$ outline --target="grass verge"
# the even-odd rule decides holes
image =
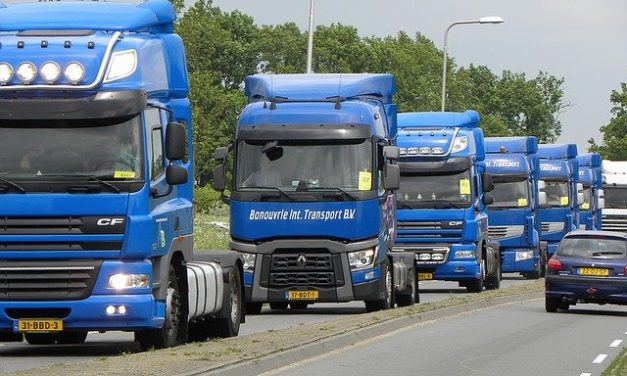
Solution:
[[[601,376],[623,376],[627,375],[627,348],[623,348],[619,354],[610,365],[602,374]]]

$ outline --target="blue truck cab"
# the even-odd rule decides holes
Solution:
[[[483,131],[479,127],[479,114],[471,110],[462,113],[436,112],[402,113],[398,115],[399,128],[398,143],[400,150],[401,185],[397,193],[397,237],[394,250],[414,253],[417,273],[420,279],[427,280],[433,279],[455,281],[472,292],[479,292],[486,288],[499,288],[500,279],[498,247],[494,247],[488,240],[488,218],[486,205],[492,202],[493,198],[488,192],[493,188],[491,176],[486,173]]]
[[[192,162],[192,125],[185,55],[181,38],[172,32],[176,15],[172,4],[164,0],[152,0],[138,3],[91,2],[41,2],[0,5],[0,150],[0,341],[27,341],[34,344],[83,343],[88,331],[131,330],[143,348],[172,346],[193,338],[201,339],[206,331],[225,336],[238,334],[244,297],[238,298],[242,262],[235,253],[212,254],[210,258],[193,263]]]
[[[584,154],[579,154],[577,158],[579,169],[579,181],[583,186],[583,201],[579,203],[579,229],[592,230],[601,230],[602,222],[602,211],[604,204],[603,191],[602,186],[603,182],[602,171],[602,161],[601,156],[597,153],[586,153]]]
[[[541,223],[540,240],[548,242],[548,258],[552,256],[563,236],[570,231],[574,230],[578,227],[579,219],[577,203],[583,201],[583,187],[578,183],[579,173],[577,158],[577,146],[573,144],[539,144],[538,149],[538,155],[540,159],[540,179],[545,182],[544,191],[547,197],[547,202],[539,209],[539,216]]]
[[[395,202],[392,190],[398,188],[398,149],[394,146],[397,130],[395,105],[392,100],[395,90],[395,78],[388,74],[288,74],[284,75],[251,75],[245,79],[245,92],[249,102],[240,114],[232,147],[234,156],[230,197],[226,200],[230,205],[230,248],[241,253],[245,259],[245,284],[248,313],[258,313],[265,302],[273,309],[304,308],[313,303],[363,300],[368,311],[389,308],[394,304],[394,285],[397,285],[397,302],[402,305],[415,301],[415,283],[407,277],[411,262],[395,261],[389,252],[395,235]],[[225,187],[226,160],[230,148],[219,148],[214,157],[223,163],[215,168],[213,185],[216,190],[223,191]]]
[[[540,166],[537,154],[538,146],[536,137],[528,136],[524,137],[493,137],[485,139],[486,157],[486,171],[492,176],[494,184],[493,196],[495,201],[488,206],[489,228],[490,237],[498,241],[500,246],[501,262],[501,268],[503,272],[517,272],[530,279],[536,279],[540,277],[543,271],[547,256],[546,244],[541,244],[539,237],[540,231],[540,222],[537,217],[539,207],[546,202],[546,194],[539,191],[539,184]]]

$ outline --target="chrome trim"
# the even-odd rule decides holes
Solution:
[[[524,232],[525,225],[508,225],[506,226],[488,226],[488,232],[489,236],[496,239],[500,239],[512,237],[522,235]]]

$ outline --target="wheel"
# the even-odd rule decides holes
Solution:
[[[416,302],[417,290],[418,282],[416,279],[415,273],[414,272],[414,276],[412,279],[411,288],[410,286],[411,290],[410,294],[404,295],[397,295],[395,296],[395,300],[398,306],[401,307],[410,306],[415,304]]]
[[[32,345],[47,345],[54,344],[57,339],[57,333],[25,333],[24,336],[27,342]]]
[[[485,282],[485,286],[486,290],[495,290],[500,288],[500,284],[502,275],[501,270],[500,260],[497,260],[496,265],[496,269],[494,274],[487,276]]]
[[[273,302],[269,303],[270,308],[274,310],[284,310],[288,308],[288,303],[286,302]]]
[[[466,286],[467,292],[472,293],[478,293],[482,292],[484,286],[485,278],[485,261],[482,257],[480,264],[479,263],[480,271],[480,275],[478,279],[474,280],[468,281]]]
[[[146,350],[152,348],[158,349],[176,346],[182,342],[180,333],[187,329],[187,317],[183,317],[183,313],[182,300],[180,286],[181,281],[173,265],[170,265],[169,272],[168,283],[165,307],[165,321],[163,327],[158,329],[146,329],[135,332],[135,341],[139,342],[141,349]]]
[[[57,334],[57,342],[60,344],[81,344],[85,342],[87,335],[87,331],[76,331],[74,332],[62,332]]]
[[[381,266],[382,270],[382,274],[381,278],[384,283],[384,298],[365,302],[367,312],[370,312],[382,310],[386,310],[392,307],[394,303],[393,296],[393,283],[392,274],[390,271],[389,263],[386,259]]]
[[[540,270],[537,270],[532,272],[522,273],[522,274],[524,278],[529,280],[534,279],[539,279],[541,274]],[[540,266],[539,267],[540,269]]]
[[[246,314],[251,315],[256,315],[260,314],[262,309],[263,303],[257,302],[246,303]]]
[[[558,298],[545,297],[545,311],[553,313],[557,312],[561,302],[562,301]]]
[[[307,308],[309,303],[305,302],[291,302],[290,304],[289,302],[290,309],[296,310],[299,309],[305,309]]]
[[[566,302],[560,301],[560,303],[558,307],[560,310],[564,310],[565,311],[569,309],[570,305],[568,302]]]
[[[540,273],[539,277],[544,277],[546,276],[547,264],[547,258],[546,253],[541,252],[540,263]]]
[[[242,315],[241,308],[243,297],[243,287],[241,282],[239,269],[235,265],[229,275],[228,292],[229,296],[227,300],[228,305],[227,310],[230,313],[225,317],[212,318],[204,321],[205,325],[205,332],[211,337],[217,337],[226,338],[238,336]]]

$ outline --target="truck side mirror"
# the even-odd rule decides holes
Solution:
[[[538,189],[539,191],[543,191],[546,187],[546,182],[543,180],[538,180]]]
[[[226,188],[226,167],[224,164],[220,164],[215,167],[213,171],[213,175],[212,186],[214,190],[221,192]]]
[[[484,193],[482,197],[482,201],[484,205],[491,205],[493,202],[494,204],[494,197],[492,194],[488,193]]]
[[[386,164],[384,168],[384,178],[383,183],[384,189],[389,190],[395,190],[399,189],[400,185],[400,166],[397,164]]]
[[[213,155],[213,159],[217,161],[224,161],[226,158],[228,154],[229,148],[227,147],[220,147],[215,150]]]
[[[187,136],[185,127],[183,124],[176,122],[171,122],[167,124],[166,135],[166,157],[170,160],[180,160],[185,157]]]
[[[546,192],[540,191],[539,193],[538,191],[538,196],[539,206],[545,206],[547,203],[547,196]]]
[[[390,160],[398,160],[400,156],[400,150],[398,147],[394,146],[385,146],[383,149],[383,153],[384,157]]]
[[[188,173],[187,169],[181,166],[169,165],[166,169],[166,182],[170,185],[178,185],[186,183],[188,179]]]
[[[482,188],[483,192],[490,192],[494,189],[493,178],[492,180],[492,175],[488,173],[483,173],[482,176]]]
[[[605,199],[603,198],[599,198],[598,201],[598,209],[604,209],[605,207]]]

